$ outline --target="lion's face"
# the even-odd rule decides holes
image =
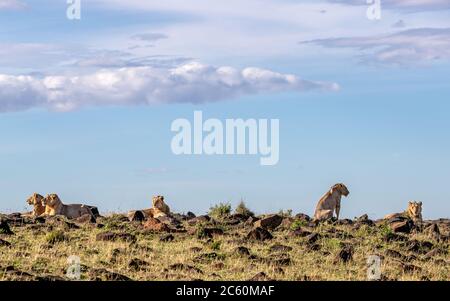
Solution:
[[[35,193],[27,199],[27,203],[30,205],[37,205],[42,203],[43,196],[40,195],[36,193]]]
[[[347,187],[344,184],[340,183],[338,184],[336,184],[333,188],[338,190],[340,193],[346,197],[349,195],[349,191]]]
[[[42,201],[42,205],[44,206],[53,207],[57,205],[61,202],[59,198],[56,194],[50,194],[43,198]]]
[[[153,204],[153,207],[156,208],[160,209],[161,211],[164,207],[164,197],[162,196],[155,196],[155,198],[154,196],[152,200]]]
[[[408,210],[409,214],[413,217],[420,217],[422,213],[422,202],[409,202],[408,206]]]

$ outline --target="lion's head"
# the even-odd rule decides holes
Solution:
[[[422,202],[409,202],[408,205],[408,214],[412,219],[418,218],[420,219],[422,215]]]
[[[51,208],[53,208],[62,203],[60,199],[57,194],[49,194],[44,198],[42,200],[42,205],[47,206]]]
[[[341,183],[337,183],[339,184],[336,184],[331,188],[336,190],[343,195],[347,197],[349,195],[349,191],[347,187],[343,184]]]
[[[30,205],[41,205],[44,197],[41,195],[37,193],[35,193],[27,199],[27,203]]]
[[[165,207],[164,198],[163,196],[154,196],[152,199],[152,203],[154,208],[157,208],[161,210],[164,210]]]

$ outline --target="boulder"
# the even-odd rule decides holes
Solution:
[[[299,228],[297,229],[289,232],[289,236],[294,237],[305,237],[312,234],[310,233],[312,232],[305,230],[301,229],[303,228]]]
[[[135,235],[127,233],[119,233],[107,232],[103,232],[105,233],[101,233],[97,234],[96,239],[98,241],[118,241],[118,240],[130,242],[136,242],[137,239]]]
[[[141,222],[145,220],[145,215],[143,211],[138,210],[136,211],[132,211],[128,214],[128,218],[130,222]]]
[[[353,259],[354,248],[350,245],[347,245],[343,246],[339,253],[337,255],[337,261],[340,261],[346,263]]]
[[[283,219],[284,218],[279,215],[275,214],[276,215],[271,215],[262,219],[259,220],[254,223],[254,227],[257,228],[259,227],[262,228],[270,230],[274,230],[276,228],[282,223]]]
[[[170,232],[170,230],[169,226],[164,223],[163,223],[157,219],[153,218],[149,218],[144,224],[143,226],[145,230],[147,230],[155,232]]]
[[[175,238],[172,234],[169,234],[165,235],[161,237],[160,236],[160,241],[163,242],[170,242],[174,240]]]
[[[261,241],[269,240],[273,238],[273,237],[270,232],[269,232],[265,229],[261,227],[256,227],[248,233],[247,238],[247,239]]]
[[[271,252],[289,252],[293,250],[293,248],[289,246],[287,246],[280,244],[276,244],[272,246],[271,246],[269,250]]]
[[[8,235],[12,235],[14,234],[11,230],[7,221],[2,219],[1,221],[0,219],[0,234]]]
[[[149,263],[143,260],[136,258],[135,258],[131,260],[130,261],[128,265],[129,268],[135,271],[138,271],[143,269],[149,265]]]
[[[10,247],[11,245],[12,244],[7,241],[0,239],[0,247]]]
[[[235,249],[235,253],[239,255],[249,256],[250,254],[250,252],[248,248],[241,246],[240,246]]]
[[[75,219],[74,222],[84,224],[86,224],[90,223],[94,224],[96,223],[96,219],[93,215],[87,214],[84,215]]]
[[[258,273],[250,279],[248,280],[251,281],[270,281],[273,279],[270,279],[264,272],[260,272]]]
[[[197,224],[200,223],[206,223],[210,221],[212,219],[207,215],[202,215],[204,216],[199,216],[188,220],[188,224],[192,226]]]
[[[391,223],[389,226],[394,233],[404,233],[409,234],[411,231],[413,227],[413,225],[410,220],[406,220],[404,221],[400,221]]]
[[[88,207],[90,209],[94,217],[95,218],[96,218],[101,216],[97,207],[95,206],[85,206]]]
[[[299,220],[307,222],[311,221],[311,220],[310,216],[307,215],[303,213],[298,213],[298,214],[294,216],[295,220]]]

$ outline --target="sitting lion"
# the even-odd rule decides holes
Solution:
[[[396,213],[390,214],[385,216],[384,219],[401,218],[407,218],[411,219],[414,223],[422,223],[423,219],[422,218],[422,202],[408,202],[408,207],[406,211],[402,213]]]
[[[337,184],[331,187],[331,188],[318,202],[314,216],[314,220],[324,220],[331,219],[335,211],[338,220],[339,219],[340,207],[342,194],[346,197],[349,195],[349,191],[344,184]]]
[[[61,215],[66,217],[69,219],[75,219],[87,214],[94,216],[91,210],[88,206],[79,204],[68,205],[64,205],[60,199],[57,194],[50,194],[43,198],[42,203],[45,207],[45,211],[42,216],[50,216]]]
[[[33,217],[37,217],[41,215],[45,212],[45,207],[42,203],[42,201],[44,198],[43,196],[37,193],[35,193],[27,199],[27,203],[32,206],[33,206],[33,210],[30,215]]]
[[[170,215],[170,209],[168,205],[164,203],[164,197],[162,196],[157,196],[153,197],[152,202],[153,207],[150,209],[143,210],[143,211],[146,216],[147,217],[151,217],[156,218]]]

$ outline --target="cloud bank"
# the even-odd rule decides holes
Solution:
[[[361,50],[363,53],[362,58],[365,63],[381,63],[401,65],[411,65],[419,62],[439,60],[450,59],[450,28],[420,28],[403,31],[393,34],[370,37],[357,37],[337,38],[321,39],[303,42],[300,44],[306,44],[310,43],[329,48],[352,48]]]
[[[414,12],[432,11],[450,9],[450,1],[446,0],[381,0],[381,4],[382,8],[401,10],[404,10]],[[368,5],[366,0],[328,0],[328,2],[335,3],[351,5]]]
[[[0,75],[0,112],[19,111],[39,107],[60,111],[68,111],[87,106],[124,105],[140,105],[186,103],[196,103],[215,102],[250,94],[291,91],[326,90],[333,91],[339,88],[337,84],[304,80],[294,75],[277,73],[269,70],[251,67],[240,70],[230,67],[215,67],[192,62],[174,68],[136,67],[129,67],[99,70],[93,73],[74,76],[58,75],[40,77],[30,76]]]
[[[18,0],[0,0],[0,10],[11,10],[22,9],[26,7],[26,4]]]

